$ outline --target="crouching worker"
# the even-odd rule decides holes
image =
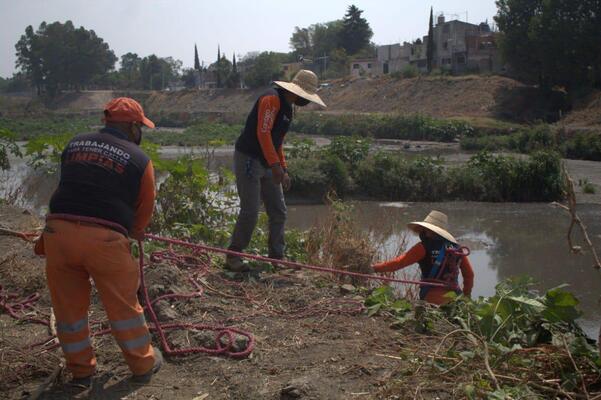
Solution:
[[[421,281],[447,285],[445,287],[437,287],[426,285],[420,285],[419,298],[433,304],[441,305],[450,301],[449,292],[471,296],[474,278],[474,273],[468,258],[469,252],[467,248],[458,246],[456,239],[447,231],[447,215],[437,211],[431,211],[424,221],[408,223],[408,227],[420,236],[420,241],[408,251],[393,260],[373,265],[373,270],[380,273],[391,272],[407,267],[415,263],[419,264],[421,271]],[[463,290],[460,289],[458,279],[460,270],[463,278]]]
[[[142,136],[141,125],[154,129],[154,123],[145,117],[142,107],[134,99],[117,98],[106,104],[104,112],[105,127],[96,132],[77,135],[66,146],[61,158],[60,182],[50,201],[46,225],[41,240],[36,243],[36,254],[45,255],[47,280],[56,319],[57,335],[75,384],[90,385],[96,368],[96,360],[90,339],[88,316],[92,279],[108,316],[112,333],[120,347],[135,381],[146,382],[162,365],[162,353],[151,345],[151,338],[137,294],[140,282],[138,265],[131,255],[129,237],[142,240],[153,211],[155,196],[155,182],[153,166],[150,160],[139,147]]]

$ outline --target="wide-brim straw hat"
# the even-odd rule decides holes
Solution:
[[[323,107],[327,107],[317,93],[318,83],[318,78],[312,71],[306,70],[300,70],[295,76],[291,82],[279,81],[274,81],[274,84],[302,98],[317,104]]]
[[[437,234],[447,240],[453,243],[457,244],[457,241],[452,234],[448,232],[448,220],[447,215],[441,212],[437,211],[431,211],[426,218],[422,221],[411,222],[407,225],[409,229],[419,233],[419,232],[423,227]]]

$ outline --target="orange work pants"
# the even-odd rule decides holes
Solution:
[[[154,364],[154,351],[151,345],[151,337],[144,318],[143,310],[137,299],[137,292],[139,285],[139,269],[130,252],[129,240],[121,234],[104,227],[62,220],[52,220],[47,222],[43,236],[46,259],[46,274],[57,325],[57,334],[67,362],[67,367],[75,377],[86,377],[95,373],[96,361],[89,336],[88,315],[91,289],[90,276],[94,283],[109,319],[112,333],[119,345],[130,369],[135,376],[149,372]]]

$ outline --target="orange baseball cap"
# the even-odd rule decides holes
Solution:
[[[138,122],[150,128],[154,128],[155,124],[145,116],[142,106],[138,102],[133,99],[125,97],[119,97],[110,101],[104,108],[105,121],[114,122]]]

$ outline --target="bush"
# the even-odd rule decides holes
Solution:
[[[460,137],[473,135],[474,128],[467,123],[459,121],[451,121],[439,120],[420,115],[405,116],[392,114],[372,114],[366,115],[356,114],[333,115],[314,113],[302,113],[295,118],[291,129],[296,132],[326,136],[354,136],[393,139],[416,140],[427,140],[445,142],[451,142]]]
[[[401,156],[389,153],[379,152],[360,161],[354,168],[331,155],[324,157],[314,154],[311,159],[291,160],[290,166],[294,192],[300,195],[322,196],[330,189],[334,189],[341,195],[352,194],[380,200],[399,201],[434,201],[457,200],[490,201],[494,202],[509,201],[523,202],[538,201],[554,201],[562,198],[564,187],[559,154],[552,152],[536,152],[528,159],[516,159],[512,157],[496,156],[486,153],[481,153],[471,158],[467,164],[456,167],[444,167],[439,159],[425,157],[409,160]]]
[[[418,68],[414,65],[409,64],[404,67],[403,68],[401,72],[403,78],[413,78],[418,76],[419,72]]]

